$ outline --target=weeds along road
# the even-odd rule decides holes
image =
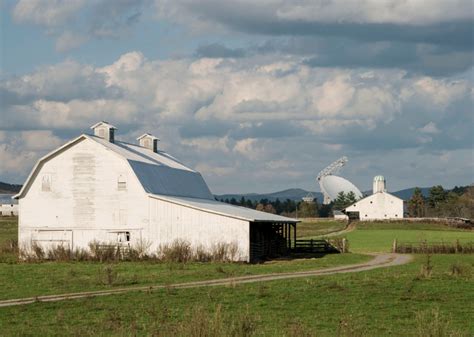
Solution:
[[[310,271],[279,273],[255,275],[191,282],[163,285],[132,287],[86,292],[72,293],[24,298],[7,300],[0,301],[0,307],[23,305],[40,302],[52,302],[75,299],[111,295],[137,291],[146,291],[172,288],[177,289],[216,286],[220,286],[279,280],[318,276],[328,275],[342,273],[358,272],[406,264],[412,260],[412,255],[392,254],[376,254],[372,260],[364,263],[322,269]]]

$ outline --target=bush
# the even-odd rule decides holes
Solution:
[[[192,252],[191,245],[188,241],[177,239],[172,244],[168,244],[160,245],[158,249],[157,255],[158,259],[164,262],[169,262],[182,263],[184,264],[190,261],[193,255]]]
[[[420,277],[425,278],[430,278],[432,274],[433,268],[433,266],[431,262],[431,255],[427,255],[426,257],[425,264],[424,262],[421,266],[420,273]]]

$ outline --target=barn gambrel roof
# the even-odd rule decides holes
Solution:
[[[86,139],[93,141],[112,151],[127,161],[131,169],[148,195],[165,201],[208,212],[218,214],[248,221],[275,222],[295,223],[297,220],[224,203],[215,200],[214,197],[200,173],[186,166],[164,151],[154,152],[138,145],[115,140],[113,143],[96,136],[83,134],[41,158],[36,164],[19,193],[12,198],[20,199],[25,195],[44,163],[78,143]]]
[[[200,173],[193,170],[187,167],[176,159],[163,151],[154,152],[137,145],[119,141],[110,142],[99,137],[87,134],[83,134],[43,157],[38,161],[29,177],[19,193],[13,197],[20,199],[25,195],[34,179],[45,162],[58,155],[83,140],[88,139],[97,143],[112,151],[127,161],[146,193],[162,195],[179,196],[206,199],[215,199],[206,184]]]

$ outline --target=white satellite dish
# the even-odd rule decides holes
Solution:
[[[359,189],[353,184],[349,181],[341,177],[335,175],[348,161],[347,157],[343,156],[331,164],[320,172],[317,177],[317,180],[319,183],[322,194],[323,192],[324,199],[323,204],[329,204],[333,200],[337,198],[337,196],[340,192],[344,192],[346,194],[350,192],[354,193],[357,199],[359,199],[363,196]]]
[[[352,191],[355,195],[356,199],[360,199],[363,196],[360,190],[352,183],[346,179],[338,176],[332,175],[328,175],[321,178],[320,183],[324,193],[332,200],[336,199],[338,194],[341,192],[347,194]]]

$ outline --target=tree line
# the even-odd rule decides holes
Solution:
[[[250,208],[269,213],[290,217],[331,217],[333,214],[333,209],[338,210],[342,209],[357,201],[354,193],[350,192],[347,194],[340,192],[335,200],[328,205],[320,205],[315,198],[313,202],[300,201],[296,201],[289,199],[282,201],[277,198],[276,200],[262,199],[258,200],[252,200],[242,197],[239,199],[234,198],[218,199],[219,201],[238,206]]]
[[[415,188],[412,197],[407,201],[407,207],[409,217],[457,217],[474,218],[474,186],[457,186],[451,190],[445,190],[440,184],[430,189],[428,197],[424,197],[420,188]],[[296,201],[288,199],[282,201],[278,199],[274,200],[265,199],[255,200],[246,199],[243,195],[240,199],[233,198],[219,199],[219,201],[238,206],[240,206],[289,217],[332,217],[335,210],[342,210],[359,200],[353,192],[346,193],[340,192],[335,199],[328,205],[320,205],[315,198],[314,202]]]
[[[410,217],[461,217],[473,219],[474,217],[474,186],[468,186],[456,187],[449,191],[445,190],[440,184],[430,189],[428,197],[424,197],[419,187],[415,188],[414,192],[408,203],[408,212]]]

